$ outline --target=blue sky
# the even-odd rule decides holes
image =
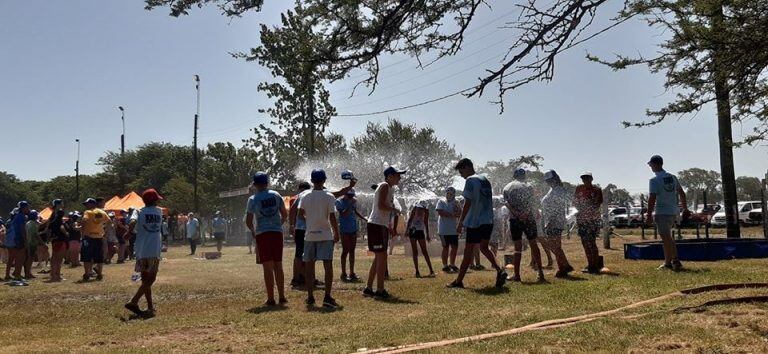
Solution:
[[[17,159],[6,159],[0,168],[25,179],[42,179],[73,173],[76,137],[82,140],[81,169],[85,174],[100,171],[96,161],[107,150],[119,150],[120,120],[119,104],[126,108],[128,149],[150,141],[166,141],[178,144],[191,144],[195,98],[193,74],[202,77],[202,106],[199,142],[230,141],[237,145],[250,134],[248,129],[269,119],[256,111],[271,104],[256,88],[259,82],[271,79],[268,71],[255,64],[233,59],[228,52],[246,50],[257,44],[259,23],[275,23],[286,2],[269,0],[263,11],[237,19],[224,18],[214,6],[192,11],[191,16],[171,18],[164,9],[146,12],[142,1],[100,0],[43,1],[45,0],[0,1],[0,118],[5,128],[0,140],[0,148],[9,156],[25,156]],[[368,121],[386,121],[389,117],[434,127],[439,136],[455,144],[457,150],[476,161],[503,160],[525,154],[544,155],[545,168],[555,168],[566,180],[575,181],[582,170],[593,170],[597,183],[615,183],[637,193],[645,191],[650,173],[644,162],[655,152],[666,157],[668,170],[675,172],[692,166],[719,170],[716,123],[712,107],[698,115],[639,130],[621,128],[620,120],[642,120],[646,108],[662,106],[671,95],[662,89],[663,78],[649,74],[643,67],[616,73],[583,59],[586,52],[604,55],[615,53],[653,53],[660,34],[640,23],[629,23],[563,55],[557,64],[555,81],[529,85],[506,95],[506,113],[499,115],[498,107],[488,102],[496,97],[492,90],[482,99],[455,97],[430,105],[374,117],[339,117],[332,122],[330,129],[351,138],[361,133]],[[509,3],[497,1],[498,7],[483,10],[470,30],[464,52],[423,70],[416,67],[416,62],[399,57],[384,58],[379,90],[369,96],[363,91],[347,99],[355,79],[334,83],[329,89],[339,113],[361,113],[407,105],[451,93],[471,85],[484,69],[498,62],[513,34],[498,27],[504,23],[496,18],[510,11]],[[736,151],[736,175],[762,176],[768,168],[768,147],[746,147]],[[734,134],[737,140],[750,127],[735,125]],[[606,9],[600,17],[606,18],[612,14]]]

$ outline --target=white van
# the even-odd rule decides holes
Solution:
[[[737,203],[739,220],[742,225],[758,225],[762,223],[762,205],[761,201],[748,201]],[[725,209],[722,209],[715,214],[711,220],[711,225],[717,227],[726,227],[726,218]]]

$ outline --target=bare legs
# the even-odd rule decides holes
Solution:
[[[427,264],[431,275],[435,274],[434,273],[430,258],[428,252],[425,239],[421,239],[417,240],[412,238],[410,240],[412,251],[412,257],[415,269],[416,275],[420,276],[418,265],[418,255],[417,244],[419,246]]]
[[[285,301],[284,288],[284,275],[282,266],[282,262],[267,261],[262,264],[263,268],[264,278],[269,303],[270,302],[274,302],[274,288],[277,287],[278,294],[280,301]]]
[[[375,257],[370,269],[367,284],[367,288],[372,289],[374,280],[376,281],[376,291],[384,291],[384,286],[385,274],[387,267],[387,251],[375,252]]]

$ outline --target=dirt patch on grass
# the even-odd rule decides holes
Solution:
[[[93,341],[81,348],[102,351],[110,351],[118,349],[143,349],[179,352],[201,351],[205,347],[213,348],[205,351],[226,352],[243,351],[245,342],[233,339],[233,327],[228,324],[210,325],[180,328],[152,335],[146,335],[130,340],[109,341],[103,340]]]

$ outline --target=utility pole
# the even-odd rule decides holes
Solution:
[[[76,178],[76,194],[75,198],[76,202],[80,202],[80,198],[79,177],[79,168],[80,146],[80,139],[75,139],[76,145],[77,145],[76,154],[76,164],[75,168]]]
[[[118,106],[118,108],[121,112],[122,127],[121,142],[121,157],[124,157],[125,149],[125,116],[124,109],[122,106]]]
[[[767,203],[768,197],[768,173],[767,171],[765,177],[762,182],[762,205],[763,227],[764,237],[768,239],[768,201]]]
[[[199,75],[194,75],[196,92],[196,113],[194,117],[193,152],[193,198],[194,212],[199,212],[198,189],[198,154],[197,141],[198,125],[200,110],[200,79]]]

